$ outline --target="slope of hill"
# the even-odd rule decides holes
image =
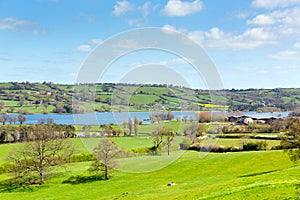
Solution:
[[[216,153],[212,153],[201,159],[198,152],[187,152],[177,160],[164,168],[146,173],[129,173],[121,171],[114,171],[112,180],[106,181],[96,181],[87,183],[75,184],[62,184],[71,177],[83,177],[89,175],[87,171],[90,163],[86,162],[72,164],[66,170],[61,168],[54,171],[48,179],[47,184],[39,187],[32,187],[31,190],[21,192],[17,191],[8,191],[0,187],[0,199],[72,199],[297,199],[299,196],[299,166],[292,163],[287,156],[281,151],[271,151],[267,152],[251,152],[229,153],[224,154]],[[139,158],[132,157],[120,161],[121,166],[125,164],[136,167],[143,167],[146,165],[143,157]],[[7,175],[1,174],[0,181],[5,180]],[[166,186],[171,182],[175,182],[174,186]]]
[[[300,89],[290,88],[263,89],[231,90],[222,90],[214,91],[193,89],[180,87],[169,85],[144,85],[118,84],[108,83],[91,85],[74,85],[47,83],[28,83],[30,82],[20,83],[13,82],[9,83],[0,83],[0,111],[6,113],[49,113],[53,112],[60,113],[77,113],[95,111],[103,112],[113,110],[120,111],[124,110],[137,111],[147,111],[156,107],[163,107],[168,110],[194,110],[217,109],[237,111],[237,110],[246,111],[290,111],[296,109],[300,102]]]

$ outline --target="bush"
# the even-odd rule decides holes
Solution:
[[[0,166],[0,174],[8,173],[13,166],[13,164],[11,163],[6,163],[1,165]]]
[[[137,154],[147,154],[151,152],[151,149],[146,147],[144,148],[139,148],[131,149],[131,152]]]
[[[234,146],[221,146],[216,144],[214,145],[203,145],[199,143],[196,143],[189,147],[188,150],[194,150],[204,152],[216,152],[220,153],[227,152],[234,152],[241,151],[244,149]]]
[[[220,134],[222,135],[217,135],[216,138],[242,138],[246,136],[247,135],[241,134]]]
[[[243,150],[248,151],[255,151],[262,150],[266,150],[267,146],[267,145],[266,141],[261,141],[259,142],[250,142],[243,144]]]
[[[95,160],[95,156],[94,158],[93,154],[89,153],[82,153],[80,154],[76,154],[72,156],[71,157],[68,162],[72,163],[75,162],[82,162],[89,161],[93,161]]]
[[[260,150],[258,148],[258,144],[257,144],[253,142],[250,142],[243,144],[243,150],[248,151],[255,151]]]
[[[183,150],[187,150],[190,146],[192,144],[190,139],[188,138],[184,138],[183,141],[178,145],[180,145],[180,149]]]

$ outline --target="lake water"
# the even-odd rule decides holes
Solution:
[[[27,121],[23,124],[34,124],[38,123],[39,119],[44,118],[44,119],[51,118],[53,119],[55,123],[60,124],[92,124],[90,125],[97,124],[108,124],[110,123],[121,124],[125,121],[127,122],[130,116],[134,121],[134,117],[138,117],[139,121],[143,121],[143,124],[149,124],[150,112],[114,112],[116,113],[108,112],[91,112],[93,113],[77,114],[38,114],[26,115]],[[272,116],[276,117],[280,116],[285,117],[290,113],[288,112],[282,112],[266,113],[248,112],[244,112],[245,115],[267,116]],[[188,116],[188,120],[191,116],[195,120],[195,112],[187,112],[173,111],[175,118],[173,119],[180,118],[180,119],[184,116]]]

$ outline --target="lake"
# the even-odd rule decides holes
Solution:
[[[91,125],[96,124],[96,125],[113,123],[116,124],[121,124],[125,121],[127,122],[130,116],[134,121],[134,117],[138,117],[139,121],[143,121],[143,124],[149,124],[150,112],[90,112],[92,113],[78,114],[34,114],[26,115],[27,121],[23,124],[37,124],[40,118],[45,118],[43,119],[52,118],[56,124],[89,124]],[[280,112],[266,113],[248,112],[244,112],[245,115],[268,116],[272,116],[276,117],[280,116],[285,117],[290,113],[288,112]],[[195,112],[187,112],[173,111],[175,118],[173,119],[180,118],[180,119],[184,116],[188,116],[188,119],[192,118],[195,119]],[[13,116],[12,114],[8,116]]]

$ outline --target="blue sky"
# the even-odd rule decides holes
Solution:
[[[300,0],[292,0],[180,0],[145,1],[139,0],[115,1],[101,0],[0,0],[0,82],[15,81],[51,81],[57,83],[74,83],[82,65],[93,50],[105,40],[125,31],[137,28],[150,27],[166,28],[171,30],[178,31],[198,43],[206,52],[215,64],[223,82],[224,88],[258,88],[299,87],[300,57]],[[145,51],[117,60],[107,71],[102,81],[109,82],[118,82],[122,77],[120,68],[130,70],[133,64],[139,65],[147,62],[163,64],[175,69],[186,77],[191,87],[202,88],[201,80],[186,72],[188,65],[173,55],[168,55],[164,52]]]

